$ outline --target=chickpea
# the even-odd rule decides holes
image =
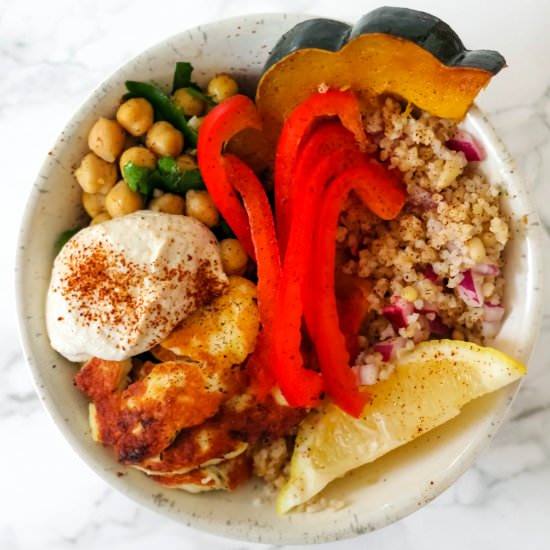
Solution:
[[[186,214],[197,219],[209,227],[212,227],[218,223],[219,219],[219,214],[212,198],[208,192],[203,190],[191,190],[186,193]]]
[[[413,302],[418,299],[419,295],[417,289],[411,286],[407,286],[402,289],[400,293],[403,298],[407,301],[409,302]]]
[[[113,218],[120,217],[134,212],[143,208],[143,200],[140,193],[132,191],[124,180],[120,180],[106,196],[105,204],[108,214]]]
[[[224,239],[219,243],[220,254],[223,270],[228,275],[243,275],[246,269],[248,258],[247,254],[240,242],[236,239]]]
[[[185,88],[180,88],[175,91],[172,97],[173,101],[183,112],[187,116],[197,116],[202,114],[205,106],[203,101],[193,95]]]
[[[469,240],[466,244],[470,258],[475,262],[480,262],[486,257],[486,252],[484,244],[482,240],[478,237],[474,237]]]
[[[99,213],[105,212],[106,208],[106,197],[104,194],[96,193],[90,193],[84,192],[82,196],[82,203],[85,211],[91,218],[95,218]]]
[[[191,155],[187,154],[183,154],[176,158],[176,162],[178,169],[182,172],[191,171],[189,170],[197,169],[198,165],[195,159]]]
[[[154,123],[147,133],[146,138],[146,146],[159,156],[167,156],[176,157],[182,152],[184,145],[184,141],[183,134],[168,122],[164,121]]]
[[[88,153],[82,160],[79,166],[75,171],[74,174],[78,182],[84,191],[88,193],[107,193],[113,186],[116,182],[117,178],[117,174],[116,165],[105,161],[93,153]]]
[[[239,90],[236,82],[233,78],[223,72],[209,81],[207,88],[207,94],[217,103],[237,94]]]
[[[104,118],[100,117],[93,126],[88,136],[88,144],[90,149],[99,157],[108,162],[114,162],[124,147],[125,139],[125,133],[123,128],[114,120]]]
[[[166,193],[158,197],[152,199],[149,204],[149,209],[155,211],[173,214],[183,214],[185,209],[185,202],[183,198],[175,194],[170,193]]]
[[[99,224],[112,219],[110,215],[106,212],[102,212],[98,214],[91,220],[91,221],[89,225],[92,226],[98,224]]]
[[[131,98],[120,105],[116,114],[116,119],[121,126],[133,136],[141,136],[145,134],[153,124],[154,120],[154,113],[151,105],[145,98]]]
[[[119,167],[122,175],[124,178],[124,166],[130,162],[138,166],[146,167],[152,169],[156,169],[156,158],[154,154],[146,148],[142,146],[134,146],[136,147],[131,147],[123,152],[119,161]]]

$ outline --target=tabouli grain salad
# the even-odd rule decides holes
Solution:
[[[137,468],[160,484],[193,492],[235,488],[255,474],[280,491],[277,510],[282,513],[304,506],[331,480],[381,455],[451,418],[471,399],[509,383],[525,373],[523,366],[486,345],[497,334],[505,312],[503,266],[510,225],[500,206],[500,189],[478,169],[486,154],[478,142],[458,125],[477,93],[500,68],[488,51],[473,60],[479,65],[459,67],[409,40],[397,24],[394,34],[376,25],[407,16],[410,25],[422,24],[413,11],[382,7],[361,19],[356,37],[329,59],[338,65],[350,49],[361,47],[373,57],[362,69],[377,76],[345,79],[344,65],[327,74],[310,74],[295,95],[290,85],[282,105],[279,86],[305,58],[321,51],[300,47],[284,52],[289,35],[305,33],[329,20],[311,20],[309,27],[298,25],[279,40],[257,89],[256,102],[239,93],[237,81],[227,73],[216,74],[203,89],[193,81],[191,63],[177,62],[171,93],[150,83],[130,81],[113,118],[100,117],[88,132],[89,150],[74,170],[90,225],[61,235],[47,299],[47,327],[52,346],[70,360],[83,363],[75,378],[76,386],[90,398],[90,430],[95,441],[112,448],[119,463]],[[401,55],[400,47],[423,69],[436,97],[424,92],[428,82],[410,72],[379,90],[385,55]]]

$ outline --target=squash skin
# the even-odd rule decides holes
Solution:
[[[332,88],[349,88],[370,95],[390,94],[395,95],[437,116],[459,120],[464,117],[478,93],[505,64],[505,60],[499,53],[485,50],[467,51],[457,34],[445,23],[432,15],[408,9],[383,7],[375,10],[362,17],[353,27],[333,20],[315,19],[300,23],[283,35],[273,50],[257,88],[256,101],[268,139],[275,143],[285,119],[296,106],[324,84]]]
[[[374,10],[363,16],[357,22],[350,30],[349,40],[366,33],[383,33],[409,40],[431,53],[444,64],[450,67],[478,68],[496,75],[506,64],[505,59],[500,53],[490,50],[467,50],[460,38],[450,26],[440,19],[428,13],[406,8],[393,8],[383,7]]]
[[[289,54],[295,51],[307,48],[315,48],[335,52],[341,49],[348,40],[352,29],[351,25],[336,20],[321,18],[315,18],[300,22],[286,33],[282,35],[273,49],[264,67],[263,72],[265,72],[273,65]]]

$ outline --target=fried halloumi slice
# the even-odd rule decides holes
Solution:
[[[132,361],[128,359],[124,361],[108,361],[94,357],[84,364],[75,377],[75,382],[78,388],[94,401],[110,396],[114,393],[123,391],[127,386],[129,373],[132,368]]]
[[[248,479],[251,474],[251,467],[250,460],[243,454],[236,457],[217,464],[196,469],[190,472],[183,474],[160,476],[155,475],[150,477],[161,484],[167,487],[181,489],[193,493],[197,493],[215,490],[233,490]]]
[[[173,475],[187,473],[195,469],[217,464],[225,460],[236,457],[247,450],[249,444],[232,436],[228,430],[220,426],[218,421],[209,420],[199,426],[185,430],[179,433],[173,443],[158,456],[143,461],[135,467],[149,474],[164,475]]]
[[[221,296],[215,299],[208,305],[198,310],[188,317],[160,344],[160,348],[182,357],[207,357],[221,369],[237,364],[241,364],[254,349],[259,329],[259,318],[256,287],[253,283],[242,277],[233,276],[229,278],[228,290]],[[162,356],[162,351],[155,351]]]
[[[92,431],[100,441],[113,447],[120,462],[126,464],[138,463],[147,458],[155,457],[172,442],[180,430],[200,424],[215,414],[223,402],[241,390],[244,384],[244,376],[239,367],[229,368],[221,370],[208,362],[192,361],[169,361],[155,365],[144,378],[131,384],[124,391],[98,392],[97,387],[107,387],[105,379],[109,380],[117,378],[111,371],[121,371],[125,368],[111,361],[108,369],[101,361],[94,361],[86,364],[75,378],[77,386],[92,398],[95,409],[93,413]]]

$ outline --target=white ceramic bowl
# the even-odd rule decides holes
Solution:
[[[127,79],[151,81],[168,86],[176,60],[189,60],[195,67],[194,76],[202,85],[217,72],[228,71],[238,79],[244,90],[252,91],[270,49],[281,34],[305,16],[268,14],[241,17],[209,24],[181,33],[146,51],[120,69],[94,92],[65,128],[43,166],[34,185],[21,228],[17,262],[17,291],[19,319],[24,350],[41,400],[64,435],[82,458],[108,483],[132,499],[181,523],[213,533],[239,539],[279,544],[324,542],[349,537],[379,528],[399,519],[428,503],[458,478],[472,463],[494,434],[520,385],[515,384],[470,404],[457,419],[330,485],[326,497],[342,499],[348,504],[343,510],[277,517],[273,503],[258,504],[262,483],[252,481],[235,492],[194,495],[163,488],[139,472],[118,465],[110,451],[92,441],[88,428],[87,399],[73,386],[72,379],[77,367],[61,357],[50,347],[45,328],[44,303],[54,254],[52,249],[59,233],[78,224],[82,214],[80,204],[81,191],[72,174],[73,169],[87,150],[87,133],[98,115],[112,116]],[[512,215],[512,239],[507,251],[506,317],[495,346],[526,363],[533,347],[541,314],[540,299],[541,272],[537,218],[529,203],[512,161],[483,115],[474,107],[464,125],[476,134],[489,154],[483,168],[508,191],[504,200],[507,211]]]

